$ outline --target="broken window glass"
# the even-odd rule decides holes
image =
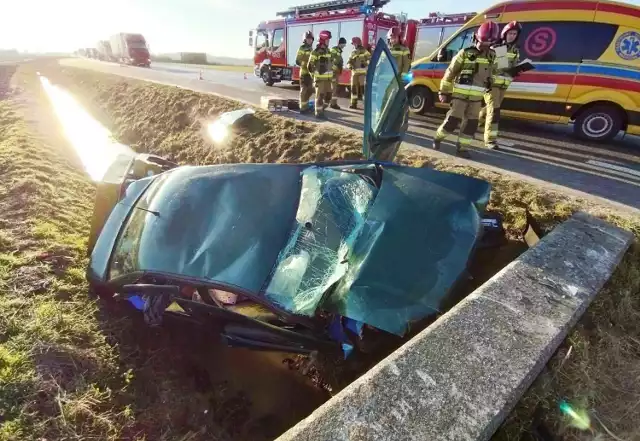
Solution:
[[[290,312],[312,317],[328,290],[347,272],[347,262],[354,243],[365,223],[366,214],[377,194],[377,190],[373,182],[364,176],[334,169],[318,167],[306,168],[302,175],[302,189],[294,227],[288,243],[280,254],[266,292],[268,298]]]

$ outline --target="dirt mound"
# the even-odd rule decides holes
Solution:
[[[126,80],[112,76],[67,68],[62,70],[62,75],[51,72],[50,79],[80,96],[84,105],[101,115],[104,123],[113,129],[114,136],[121,142],[130,146],[136,151],[156,153],[185,164],[206,164],[252,162],[305,162],[361,158],[362,139],[359,135],[277,116],[262,110],[257,111],[254,124],[239,131],[221,146],[215,145],[207,134],[207,128],[221,113],[245,108],[241,103],[178,88]]]

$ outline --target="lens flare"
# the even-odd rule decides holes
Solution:
[[[128,147],[118,143],[113,139],[111,132],[94,119],[74,98],[71,94],[59,87],[50,83],[46,77],[40,76],[41,83],[52,105],[54,111],[62,127],[65,136],[73,147],[76,153],[82,162],[86,171],[93,180],[98,181],[102,179],[106,171],[118,155],[132,155],[136,154]]]
[[[559,406],[561,412],[569,418],[571,426],[576,428],[580,430],[589,430],[591,427],[591,423],[590,418],[588,414],[585,410],[577,410],[573,408],[570,404],[565,401],[562,401]]]
[[[213,142],[220,143],[225,140],[228,135],[228,128],[226,124],[219,120],[208,125],[208,133]]]

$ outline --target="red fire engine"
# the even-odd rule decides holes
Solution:
[[[413,32],[413,37],[414,45],[409,47],[411,51],[412,61],[418,60],[422,58],[430,55],[444,42],[456,32],[456,30],[477,15],[475,12],[452,14],[443,14],[436,12],[432,12],[428,17],[418,21],[416,27],[408,26],[407,31],[407,41],[411,40],[410,32]]]
[[[303,34],[310,29],[316,37],[314,48],[317,41],[317,37],[321,30],[328,30],[332,33],[331,46],[337,45],[339,37],[343,37],[348,41],[343,53],[345,68],[339,79],[340,85],[348,85],[350,81],[350,72],[345,66],[353,49],[351,42],[352,37],[360,37],[367,48],[372,50],[380,37],[385,38],[389,29],[394,26],[401,26],[403,30],[408,30],[406,15],[395,16],[378,11],[391,0],[334,0],[316,4],[296,6],[277,14],[281,18],[260,23],[258,27],[249,33],[249,43],[255,50],[254,55],[255,75],[262,78],[265,84],[270,86],[277,82],[286,81],[299,82],[299,67],[295,65],[296,54],[302,42]]]

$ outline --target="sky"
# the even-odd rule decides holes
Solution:
[[[253,55],[248,45],[248,32],[261,21],[275,18],[277,12],[296,5],[319,2],[319,0],[265,0],[1,0],[0,13],[3,18],[0,27],[0,48],[8,49],[13,48],[24,51],[69,52],[82,47],[95,47],[97,41],[119,32],[136,32],[144,35],[152,52],[205,52],[218,56],[249,58]],[[491,0],[437,0],[430,2],[422,0],[392,0],[384,11],[390,13],[406,12],[412,18],[426,17],[431,12],[466,12],[480,10],[495,2]]]
[[[82,47],[95,47],[97,41],[119,32],[133,32],[144,34],[152,53],[181,52],[206,52],[213,55],[241,58],[251,58],[252,52],[248,45],[248,32],[261,21],[274,18],[276,13],[298,4],[314,3],[320,0],[278,0],[34,0],[1,0],[0,13],[3,18],[0,27],[0,49],[15,49],[33,52],[70,52]],[[383,11],[390,13],[406,12],[410,18],[422,18],[435,11],[446,13],[481,11],[498,0],[392,0]],[[632,0],[631,3],[638,4],[640,0]]]

